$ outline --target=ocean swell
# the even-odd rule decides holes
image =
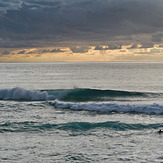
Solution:
[[[73,89],[63,90],[65,89],[59,90],[46,90],[47,93],[55,97],[60,100],[64,101],[77,102],[94,101],[112,101],[113,99],[120,98],[128,98],[143,97],[147,97],[149,96],[148,93],[138,92],[120,91],[118,90],[106,90],[90,89],[82,88],[84,89],[76,88],[78,89]]]
[[[56,130],[60,130],[76,132],[81,132],[96,129],[105,128],[113,130],[123,131],[132,130],[137,130],[154,129],[158,129],[163,127],[163,123],[149,124],[143,124],[139,123],[135,124],[130,124],[117,121],[98,122],[97,123],[83,122],[72,122],[56,124],[48,123],[43,123],[35,122],[26,121],[22,122],[9,122],[1,123],[0,126],[0,133],[7,132],[41,132],[55,129]]]
[[[105,101],[125,101],[141,99],[153,98],[157,98],[157,97],[161,98],[163,95],[162,93],[152,93],[136,92],[130,91],[132,92],[127,91],[111,90],[107,90],[87,89],[79,89],[81,88],[74,89],[70,89],[50,90],[27,90],[23,88],[17,87],[9,89],[1,89],[0,92],[0,100],[6,100],[25,101],[41,101],[54,100],[56,99],[61,101],[72,102],[87,102],[94,101],[98,102]]]
[[[54,106],[56,108],[64,109],[81,110],[92,111],[103,112],[107,113],[110,112],[114,112],[131,113],[139,113],[156,114],[163,114],[163,105],[156,104],[156,103],[149,105],[146,104],[142,105],[135,105],[125,104],[127,105],[122,104],[104,103],[96,103],[92,102],[88,103],[79,103],[65,102],[57,101],[58,100],[51,102],[48,103]]]

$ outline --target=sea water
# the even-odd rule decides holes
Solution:
[[[0,162],[20,162],[32,162],[65,163],[63,162],[78,163],[95,162],[100,163],[115,162],[163,162],[163,134],[158,134],[159,129],[163,129],[163,62],[151,63],[118,63],[113,63],[1,63],[0,66],[0,156]]]

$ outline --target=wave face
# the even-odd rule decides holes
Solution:
[[[148,97],[149,95],[148,93],[138,92],[121,91],[115,90],[106,90],[88,89],[72,89],[68,90],[46,90],[47,93],[55,97],[57,99],[65,101],[77,102],[92,101],[109,101],[113,99],[113,98],[132,97],[130,98],[137,97]]]
[[[26,122],[9,122],[1,123],[0,126],[0,133],[9,132],[41,132],[54,129],[67,131],[78,132],[88,131],[88,130],[104,128],[109,129],[120,131],[135,130],[155,129],[158,129],[163,127],[163,123],[149,124],[140,124],[142,123],[132,124],[124,123],[117,121],[111,121],[94,123],[84,122],[72,122],[57,124],[45,123],[47,124],[36,122],[24,121]]]
[[[139,113],[156,114],[163,114],[163,105],[155,104],[155,103],[151,105],[128,105],[130,104],[124,105],[120,104],[104,103],[92,103],[94,102],[86,103],[73,103],[67,102],[55,101],[53,102],[48,102],[52,105],[57,108],[66,109],[78,110],[95,111],[108,113],[111,112],[131,113]]]

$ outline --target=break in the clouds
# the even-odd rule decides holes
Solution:
[[[151,44],[158,43],[162,43],[163,39],[163,0],[6,0],[4,1],[0,0],[0,48],[18,48],[52,46],[56,45],[65,46],[75,46],[80,44],[84,45],[108,45],[109,42],[119,42],[122,44],[128,42],[146,44],[146,42],[150,42]]]

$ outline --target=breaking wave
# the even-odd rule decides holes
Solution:
[[[7,89],[1,89],[0,92],[0,99],[3,100],[14,100],[18,101],[22,100],[27,101],[44,101],[50,99],[54,99],[53,96],[47,95],[49,94],[45,91],[41,92],[39,91],[27,90],[22,88],[16,87],[17,88]]]
[[[86,103],[79,103],[65,102],[57,101],[58,100],[51,102],[48,103],[54,106],[56,108],[64,109],[81,110],[92,111],[103,112],[107,113],[112,112],[131,113],[139,113],[156,114],[163,114],[163,105],[156,104],[156,103],[149,105],[134,105],[128,104],[124,105],[122,104],[104,103],[96,103],[92,102]]]
[[[68,102],[89,102],[93,101],[98,102],[107,101],[125,101],[141,99],[163,97],[163,93],[151,93],[126,91],[112,90],[107,90],[87,89],[78,89],[80,88],[74,89],[70,89],[64,90],[66,89],[54,90],[39,90],[41,91],[35,90],[27,90],[23,88],[15,87],[17,88],[5,89],[0,89],[0,100],[6,100],[25,101],[39,101],[58,100]]]

